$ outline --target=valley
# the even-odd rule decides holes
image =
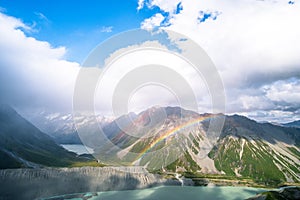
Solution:
[[[34,197],[44,195],[44,197],[77,192],[133,189],[167,185],[202,186],[224,186],[266,188],[275,188],[283,186],[300,186],[300,153],[299,149],[300,129],[294,127],[280,126],[268,123],[260,123],[242,116],[235,115],[231,116],[220,114],[200,114],[177,107],[154,107],[137,114],[125,115],[113,120],[106,121],[102,132],[105,136],[98,135],[100,138],[94,138],[97,131],[94,123],[86,123],[82,126],[93,133],[87,137],[78,132],[78,136],[93,155],[89,154],[75,143],[75,149],[80,150],[78,154],[68,151],[59,144],[50,136],[42,132],[32,124],[22,117],[11,107],[2,105],[0,111],[0,155],[1,159],[0,181],[5,185],[0,192],[1,195],[12,197],[14,190],[29,191],[24,194]],[[211,120],[223,119],[222,131],[218,133],[210,130]],[[72,187],[62,187],[60,183],[66,185],[72,185]],[[29,199],[24,196],[19,196],[18,199]],[[28,189],[34,187],[38,189],[34,191]],[[84,121],[89,122],[89,120],[80,119]],[[49,189],[50,184],[53,188]]]

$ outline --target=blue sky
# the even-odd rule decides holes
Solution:
[[[24,2],[23,0],[0,0],[0,6],[4,9],[6,14],[19,18],[26,24],[32,27],[35,30],[25,33],[28,35],[40,40],[49,42],[53,47],[65,46],[67,49],[66,59],[82,63],[87,54],[98,44],[109,37],[119,32],[139,28],[142,21],[155,13],[158,9],[149,9],[137,10],[138,2],[135,0],[88,0],[72,2],[73,1],[49,0],[32,0]]]

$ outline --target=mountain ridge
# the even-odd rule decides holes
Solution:
[[[67,151],[62,147],[55,142],[54,142],[52,138],[46,134],[42,132],[37,128],[18,114],[14,109],[7,105],[0,105],[0,156],[2,159],[0,167],[3,168],[35,167],[48,166],[55,166],[59,167],[64,166],[69,166],[75,162],[86,161],[86,159],[77,157],[76,154]]]
[[[297,121],[293,121],[288,123],[281,124],[284,126],[289,127],[300,128],[300,120],[295,120]]]
[[[102,163],[110,165],[125,165],[142,166],[153,172],[162,172],[167,171],[179,173],[188,172],[206,174],[216,174],[239,178],[240,177],[250,178],[262,184],[277,184],[287,182],[300,182],[300,152],[299,148],[300,132],[299,128],[278,126],[270,123],[260,123],[246,117],[238,115],[211,114],[207,113],[201,114],[178,107],[153,107],[137,114],[131,113],[119,117],[102,127],[103,134],[101,137],[98,132],[99,127],[92,123],[82,124],[82,129],[88,128],[81,136],[86,145],[95,150],[94,156]],[[13,124],[12,128],[5,132],[21,132],[25,130],[22,125],[26,127],[30,123],[13,111],[7,111],[6,115],[0,114],[1,136],[7,124]],[[220,132],[215,132],[215,128],[210,129],[214,120],[219,120],[224,123]],[[14,140],[15,146],[30,148],[24,139]],[[15,152],[6,147],[5,151],[0,151],[0,157],[8,157],[9,152]],[[50,137],[36,133],[38,137],[56,145]],[[10,156],[13,167],[20,167],[18,162],[14,163],[14,157]],[[35,128],[30,128],[34,132],[41,132]],[[27,160],[33,163],[40,163],[35,160]],[[34,148],[42,149],[37,143]],[[10,119],[10,115],[17,116]],[[23,121],[19,125],[17,121]],[[55,146],[54,151],[59,150]]]
[[[246,117],[237,115],[228,116],[220,114],[200,114],[177,107],[168,107],[164,108],[151,108],[134,116],[134,122],[130,122],[130,117],[125,115],[117,119],[104,127],[104,131],[112,145],[102,146],[98,149],[98,155],[105,155],[110,159],[98,158],[104,162],[108,162],[133,165],[141,165],[146,167],[150,170],[161,171],[187,172],[188,171],[204,173],[223,174],[238,177],[248,177],[260,182],[266,181],[271,184],[282,182],[299,182],[300,178],[300,153],[299,149],[300,129],[287,127],[277,126],[270,123],[260,123]],[[222,131],[214,136],[214,132],[209,133],[208,131],[211,121],[219,117],[225,117],[224,124]],[[117,124],[122,124],[120,129]],[[147,135],[141,136],[141,132]],[[161,115],[164,111],[166,116]],[[152,118],[152,122],[148,121]]]

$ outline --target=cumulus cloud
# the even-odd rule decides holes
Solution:
[[[164,19],[164,16],[162,14],[158,13],[156,14],[150,18],[149,18],[142,22],[141,27],[143,29],[147,30],[151,30],[156,27],[159,26],[160,26]]]
[[[161,0],[150,0],[146,1],[144,0],[144,3],[142,4],[146,4],[148,8],[158,7],[165,12],[167,12],[171,14],[176,13],[177,7],[179,3],[180,5],[181,0],[173,0],[169,1]]]
[[[138,5],[137,10],[139,10],[143,8],[144,6],[144,0],[138,0]]]
[[[72,93],[74,84],[79,67],[77,63],[69,62],[63,59],[67,49],[63,47],[53,48],[48,42],[40,41],[26,35],[24,31],[32,29],[26,25],[19,19],[0,13],[0,80],[1,102],[11,104],[20,109],[27,108],[41,108],[55,110],[67,110],[71,111],[72,101]]]
[[[250,111],[254,109],[259,110],[265,110],[273,108],[274,105],[268,99],[263,96],[255,96],[241,95],[238,100],[242,105],[242,109],[246,111]],[[240,112],[242,111],[240,106],[237,111]]]
[[[180,57],[167,52],[167,47],[160,43],[160,41],[149,41],[142,43],[122,48],[114,52],[110,57],[105,60],[105,65],[109,67],[104,70],[101,80],[99,80],[95,94],[95,107],[98,112],[112,114],[111,110],[114,110],[112,103],[114,97],[117,94],[116,89],[119,84],[130,88],[138,80],[152,80],[146,84],[136,85],[136,89],[127,91],[122,90],[124,97],[129,93],[128,106],[128,110],[132,112],[140,112],[150,107],[158,105],[163,106],[190,106],[185,108],[189,109],[193,106],[192,102],[195,98],[201,105],[194,111],[204,112],[208,112],[207,108],[211,106],[211,102],[207,103],[210,95],[206,88],[205,81],[200,74],[195,77],[196,70],[187,62]],[[145,66],[153,66],[147,69],[157,66],[162,67],[158,73],[152,74],[150,69],[146,74],[143,70],[142,74],[135,75],[139,68]],[[191,87],[191,91],[189,88],[183,88],[183,84]],[[170,70],[168,74],[163,73],[164,70]],[[154,46],[158,49],[148,49]],[[161,52],[156,50],[161,48]],[[119,104],[123,104],[122,100]]]
[[[300,104],[298,91],[299,87],[300,71],[300,59],[299,55],[300,49],[300,27],[297,25],[300,20],[300,4],[296,2],[292,5],[286,1],[252,1],[248,0],[236,1],[219,1],[213,0],[197,1],[181,0],[181,5],[182,9],[179,13],[174,11],[180,1],[170,1],[150,0],[145,4],[144,9],[150,9],[156,6],[164,13],[166,23],[156,25],[160,28],[172,30],[184,34],[192,39],[202,46],[215,63],[223,79],[226,91],[228,104],[227,107],[228,112],[237,112],[241,113],[244,111],[254,116],[253,112],[268,112],[273,113],[273,120],[280,115],[274,115],[290,108],[289,115],[284,115],[281,117],[300,118],[299,113],[297,115],[297,109]]]
[[[278,102],[284,102],[288,104],[292,104],[294,103],[296,104],[300,102],[300,80],[298,79],[291,79],[293,80],[281,81],[283,80],[278,81],[271,85],[267,86],[264,87],[265,91],[266,91],[266,95],[270,100]]]

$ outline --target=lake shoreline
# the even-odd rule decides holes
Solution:
[[[32,199],[67,194],[90,191],[100,191],[123,190],[135,189],[152,187],[162,185],[179,185],[178,181],[170,179],[163,179],[160,175],[149,173],[144,167],[76,167],[72,168],[47,168],[31,169],[27,168],[13,169],[8,169],[0,170],[0,180],[1,184],[0,191],[0,200],[20,199],[18,200]]]
[[[157,186],[150,188],[139,189],[133,190],[113,191],[91,192],[84,193],[68,194],[60,196],[55,196],[47,198],[43,198],[42,200],[51,200],[74,199],[79,199],[86,200],[84,199],[95,200],[99,200],[103,199],[108,200],[121,200],[128,199],[133,200],[137,200],[144,199],[142,200],[163,199],[181,200],[184,199],[198,199],[201,195],[201,199],[212,200],[220,200],[227,199],[225,200],[236,199],[245,199],[259,194],[267,190],[257,188],[239,187],[224,187],[226,186],[218,187],[201,187],[179,186],[164,186]]]
[[[141,167],[85,167],[63,168],[48,168],[30,169],[26,168],[16,169],[10,169],[0,170],[0,180],[2,187],[0,187],[0,199],[10,200],[11,199],[32,199],[56,196],[65,194],[82,193],[89,191],[115,191],[132,190],[150,188],[161,186],[179,186],[183,185],[187,187],[192,186],[236,187],[243,187],[263,189],[275,189],[273,188],[267,188],[260,185],[255,185],[256,187],[252,185],[246,185],[239,180],[213,179],[207,177],[205,178],[190,178],[177,175],[156,174],[148,172],[147,168]]]

